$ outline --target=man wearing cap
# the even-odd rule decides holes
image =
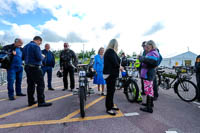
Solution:
[[[48,82],[48,90],[49,90],[53,91],[54,89],[52,87],[52,82],[51,84],[52,80],[52,70],[55,65],[55,59],[54,55],[50,50],[50,46],[49,44],[45,44],[45,48],[46,49],[42,50],[42,54],[46,56],[45,57],[42,63],[43,64],[42,67],[43,75],[44,77],[46,72],[47,72]]]
[[[14,86],[13,88],[14,82],[15,82],[16,89],[15,87],[16,95],[19,96],[26,96],[26,95],[22,93],[21,88],[22,79],[23,75],[22,58],[22,50],[21,46],[23,45],[23,41],[19,38],[16,38],[13,44],[9,45],[3,47],[3,50],[8,52],[10,55],[11,59],[7,66],[7,79],[8,85],[7,83],[8,94],[9,100],[15,100],[14,93]],[[16,83],[15,81],[16,79]]]
[[[70,48],[69,50],[69,45],[68,43],[64,43],[64,50],[61,52],[60,57],[60,70],[64,71],[63,72],[63,77],[64,87],[63,91],[67,90],[68,88],[68,81],[67,76],[68,78],[68,74],[69,72],[70,80],[70,88],[72,92],[75,86],[74,75],[74,66],[76,66],[78,61],[77,62],[77,58],[74,52],[74,50],[73,52]]]
[[[31,106],[35,104],[36,102],[34,99],[34,95],[35,89],[36,87],[37,93],[38,107],[45,107],[50,106],[53,104],[51,103],[47,103],[45,102],[44,89],[45,88],[44,84],[44,80],[43,73],[41,69],[42,61],[43,60],[45,56],[43,55],[39,46],[40,46],[42,42],[42,38],[39,36],[35,36],[32,41],[25,46],[23,50],[23,57],[25,61],[25,69],[27,76],[27,82],[28,86],[27,90],[28,94],[28,105]]]

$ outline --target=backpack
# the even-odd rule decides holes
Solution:
[[[8,69],[10,65],[11,59],[11,57],[9,53],[3,50],[1,50],[0,53],[0,68]]]
[[[158,50],[159,56],[157,63],[157,65],[158,67],[161,63],[163,58],[162,57],[162,56]]]

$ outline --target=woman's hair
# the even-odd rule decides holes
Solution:
[[[151,45],[153,49],[157,49],[155,42],[152,40],[150,40],[146,42],[146,45]]]
[[[118,43],[116,39],[112,39],[109,43],[106,49],[106,50],[111,49],[113,49],[116,53],[118,50]]]
[[[104,49],[103,47],[100,47],[99,51],[98,49],[98,54],[100,54],[100,51]]]

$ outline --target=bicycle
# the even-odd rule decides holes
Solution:
[[[128,101],[132,103],[132,102],[136,102],[138,98],[139,94],[139,89],[136,78],[133,77],[136,77],[137,73],[137,70],[136,70],[131,67],[127,66],[126,68],[125,66],[125,72],[122,72],[122,75],[117,78],[116,83],[116,89],[119,90],[123,88],[124,88],[124,93]]]
[[[77,68],[79,77],[79,88],[76,89],[78,89],[78,93],[80,104],[80,113],[82,118],[86,117],[85,116],[85,106],[87,98],[87,95],[94,94],[94,90],[91,88],[89,88],[89,83],[88,78],[90,78],[94,76],[95,74],[95,72],[91,70],[91,66],[86,64],[79,64],[78,66],[77,64]]]
[[[174,67],[175,69],[175,74],[171,73],[173,72],[168,73],[164,70],[163,69],[165,68],[158,68],[156,73],[158,78],[158,86],[162,87],[162,88],[167,90],[171,88],[174,88],[174,92],[178,95],[179,98],[186,102],[191,102],[195,100],[198,96],[199,92],[197,86],[191,81],[190,81],[192,77],[191,76],[190,72],[187,72],[188,69],[186,69],[183,67]],[[172,79],[172,81],[169,80]]]

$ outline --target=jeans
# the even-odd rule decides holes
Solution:
[[[10,97],[14,97],[14,88],[14,86],[13,88],[14,82],[16,83],[15,84],[15,90],[17,95],[20,94],[21,94],[21,87],[23,72],[23,67],[22,66],[18,67],[11,67],[11,68],[7,70],[7,79],[8,83],[7,87],[8,91],[8,96]],[[15,80],[16,80],[16,82],[15,82]]]
[[[44,66],[41,68],[43,72],[43,76],[45,76],[46,71],[47,72],[47,76],[48,88],[52,88],[52,83],[51,85],[52,79],[52,67],[50,66]]]

